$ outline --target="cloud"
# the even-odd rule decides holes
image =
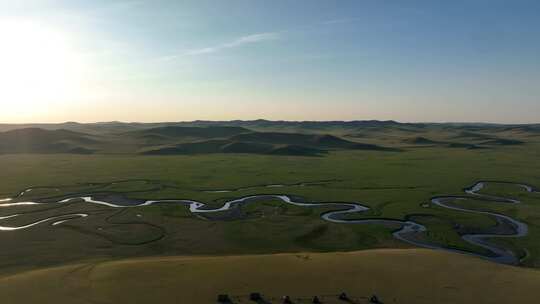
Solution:
[[[322,22],[322,24],[327,25],[340,24],[353,22],[359,19],[357,18],[343,18],[341,19],[337,19],[329,20]]]
[[[275,32],[270,32],[266,33],[261,33],[244,36],[238,38],[232,41],[222,44],[214,46],[197,49],[190,50],[185,54],[192,55],[197,55],[213,53],[227,49],[235,48],[250,44],[253,44],[265,41],[276,40],[280,38],[279,33]]]

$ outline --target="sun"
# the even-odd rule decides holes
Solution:
[[[47,112],[54,111],[55,104],[69,102],[78,92],[82,83],[83,63],[78,54],[69,43],[66,34],[29,20],[11,19],[0,21],[0,99],[1,111],[8,111],[12,117],[20,117],[31,118],[36,115],[41,116]]]

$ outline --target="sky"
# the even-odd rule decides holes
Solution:
[[[81,122],[120,121],[154,122],[165,121],[253,119],[292,120],[358,120],[373,119],[409,122],[469,122],[540,123],[540,1],[512,0],[427,1],[345,0],[213,0],[152,1],[72,0],[0,0],[0,122],[11,123],[77,121]]]

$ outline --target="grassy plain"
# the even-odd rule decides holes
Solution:
[[[456,149],[443,147],[409,148],[403,153],[384,153],[373,151],[334,151],[323,157],[276,156],[240,154],[221,154],[180,156],[90,155],[57,154],[51,155],[0,155],[1,178],[0,194],[8,197],[30,186],[54,186],[28,193],[28,198],[60,195],[54,185],[74,185],[61,190],[67,193],[88,192],[92,187],[77,184],[143,179],[159,181],[168,187],[158,187],[138,181],[119,183],[109,186],[106,191],[121,193],[133,198],[150,199],[181,198],[199,200],[218,207],[225,200],[253,194],[285,194],[299,196],[310,201],[352,201],[364,203],[373,209],[364,216],[403,219],[408,216],[428,227],[430,239],[456,248],[483,251],[463,241],[453,227],[457,225],[482,229],[496,224],[491,217],[423,206],[433,195],[463,194],[462,189],[477,180],[504,180],[540,185],[539,144],[532,142],[524,146],[504,146],[494,149]],[[206,254],[214,255],[316,251],[342,251],[386,247],[411,247],[392,238],[391,231],[396,228],[376,225],[342,225],[323,222],[318,215],[326,209],[304,209],[269,201],[246,206],[247,219],[235,221],[209,221],[192,216],[183,206],[165,205],[135,208],[121,211],[103,206],[92,206],[76,203],[59,206],[48,214],[91,211],[96,215],[54,227],[42,225],[22,231],[0,233],[0,239],[4,245],[0,264],[4,272],[61,264],[89,258],[116,258],[155,255]],[[501,211],[527,223],[531,233],[523,238],[501,240],[528,256],[522,264],[540,268],[540,208],[538,195],[505,189],[486,188],[486,192],[502,192],[520,197],[525,203],[513,206],[473,201],[467,206],[475,205],[485,210]],[[23,224],[44,216],[36,212],[21,218],[4,220],[2,224]],[[209,193],[200,190],[232,189],[253,186],[253,188],[226,193]],[[292,185],[298,182],[329,181],[323,184],[304,186]],[[264,184],[290,184],[280,188],[256,187]],[[12,208],[0,210],[0,216],[11,214]],[[33,207],[21,206],[18,211],[24,212]]]
[[[311,298],[316,295],[325,303],[344,303],[337,300],[337,295],[344,290],[355,303],[367,303],[370,296],[375,293],[384,303],[438,303],[442,304],[465,303],[536,303],[540,281],[540,271],[536,270],[499,265],[467,256],[422,249],[393,250],[383,249],[344,253],[309,253],[207,257],[165,257],[91,262],[37,270],[9,276],[0,277],[0,291],[3,303],[53,304],[60,303],[82,304],[97,303],[187,303],[198,304],[215,303],[218,294],[228,294],[235,303],[250,303],[247,295],[251,292],[261,292],[265,300],[277,303],[282,296],[289,295],[294,303],[311,303]]]

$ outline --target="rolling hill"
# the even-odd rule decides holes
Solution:
[[[404,139],[402,142],[404,143],[418,145],[429,145],[438,144],[439,142],[425,137],[419,136],[418,137],[408,138]]]
[[[275,121],[262,120],[243,121],[208,121],[145,123],[134,123],[112,122],[87,124],[72,122],[57,124],[0,124],[0,149],[0,153],[69,153],[84,154],[91,153],[165,155],[183,154],[242,153],[280,155],[322,155],[327,152],[340,150],[397,151],[416,148],[497,149],[511,148],[534,142],[538,136],[538,125],[459,124],[411,123],[402,123],[391,121]]]
[[[47,130],[36,128],[26,128],[24,129],[18,129],[0,133],[0,153],[4,154],[9,153],[68,153],[85,154],[94,153],[92,147],[99,143],[89,135],[72,131],[60,129],[61,130]]]
[[[322,154],[327,151],[319,149],[297,145],[275,145],[263,143],[251,142],[239,142],[227,140],[210,140],[200,142],[179,144],[174,146],[145,151],[141,154],[150,155],[174,155],[178,154],[182,155],[197,154],[222,153],[242,153],[263,154],[286,155],[291,155],[314,156]]]
[[[492,148],[498,146],[512,146],[525,144],[525,142],[517,139],[509,139],[469,132],[461,132],[457,135],[450,138],[463,140],[459,142],[451,141],[440,141],[432,140],[428,138],[420,136],[419,137],[407,138],[402,140],[403,143],[417,145],[434,145],[443,146],[451,148],[480,149]]]
[[[267,132],[249,132],[235,135],[227,139],[216,139],[186,143],[182,143],[156,149],[149,149],[142,154],[151,155],[197,154],[208,153],[248,153],[282,155],[292,155],[313,156],[320,155],[329,151],[339,149],[362,150],[389,151],[399,151],[395,149],[369,144],[365,144],[348,141],[332,135],[305,134],[295,133]]]
[[[221,126],[199,127],[175,126],[166,126],[160,127],[129,132],[125,135],[144,137],[155,136],[160,138],[183,139],[189,138],[193,139],[214,138],[224,138],[239,134],[251,132],[251,131],[245,128],[239,127]]]

